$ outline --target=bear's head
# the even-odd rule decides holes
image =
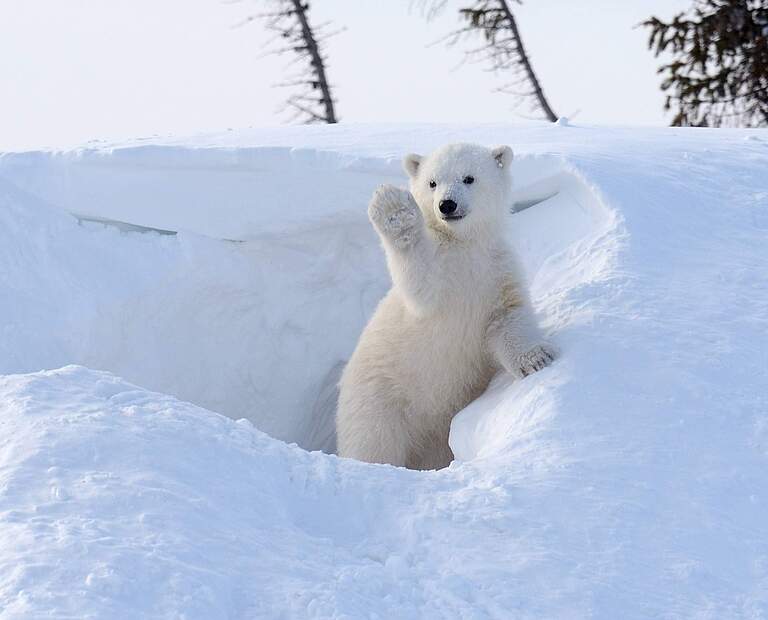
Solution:
[[[498,230],[501,220],[509,207],[511,188],[510,166],[513,155],[511,148],[507,146],[488,148],[478,145],[458,143],[445,146],[424,157],[414,154],[407,155],[403,161],[404,168],[410,179],[410,190],[421,210],[428,225],[437,230],[448,232],[457,237],[465,238],[481,232]]]

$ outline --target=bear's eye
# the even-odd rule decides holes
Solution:
[[[430,180],[429,185],[430,188],[433,189],[436,187],[436,182],[434,180]]]
[[[469,175],[468,175],[463,178],[463,183],[469,185],[473,183],[475,179],[474,178],[473,176]]]

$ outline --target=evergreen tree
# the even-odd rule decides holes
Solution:
[[[668,23],[653,16],[641,24],[651,30],[648,45],[657,57],[666,52],[671,52],[672,60],[659,68],[658,72],[665,75],[660,88],[667,93],[665,109],[674,111],[672,126],[768,126],[768,2],[764,0],[695,0],[692,9],[677,15]]]

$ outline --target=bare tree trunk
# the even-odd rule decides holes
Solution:
[[[470,60],[489,64],[492,71],[509,80],[497,91],[514,95],[518,103],[526,101],[545,119],[551,122],[557,121],[558,117],[546,97],[542,86],[534,71],[529,55],[524,46],[516,20],[510,8],[510,0],[465,0],[466,4],[458,9],[463,26],[450,33],[443,39],[449,45],[456,45],[463,37],[482,36],[483,45],[465,51],[466,57]],[[447,0],[425,0],[428,11],[428,19],[433,17],[445,8],[448,4]],[[515,0],[521,5],[523,0]]]
[[[319,51],[318,46],[308,22],[305,11],[307,6],[302,4],[301,0],[292,0],[293,5],[302,30],[302,35],[311,58],[311,64],[315,71],[318,79],[318,85],[322,94],[322,100],[325,110],[325,119],[327,123],[332,124],[337,122],[332,98],[326,75],[323,61]]]
[[[516,45],[518,55],[528,79],[534,90],[534,95],[538,101],[547,119],[552,122],[557,121],[557,117],[548,102],[529,60],[527,53],[524,48],[514,17],[510,10],[506,0],[497,0],[509,23]]]
[[[309,16],[310,6],[309,0],[260,0],[272,8],[266,12],[249,17],[241,23],[249,23],[257,17],[264,19],[268,29],[276,33],[274,49],[270,50],[269,54],[280,55],[287,54],[293,57],[285,69],[299,68],[287,75],[285,80],[274,86],[295,89],[285,100],[285,109],[291,112],[289,122],[300,120],[306,123],[325,123],[334,124],[338,122],[333,95],[333,89],[327,78],[327,59],[324,53],[324,42],[335,33],[327,31],[328,24],[313,25]]]

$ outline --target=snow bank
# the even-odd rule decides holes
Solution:
[[[186,151],[172,148],[163,164],[155,154],[145,182],[134,175],[139,154],[120,155],[109,165],[82,164],[87,157],[64,154],[63,161],[74,160],[71,176],[65,163],[41,164],[42,155],[20,155],[23,166],[10,155],[7,173],[17,185],[0,180],[0,264],[10,267],[0,272],[0,282],[8,294],[0,304],[0,319],[7,335],[0,343],[0,373],[33,371],[73,363],[110,370],[147,387],[170,393],[236,418],[247,417],[273,436],[299,442],[305,447],[333,449],[332,422],[337,376],[371,309],[386,289],[384,268],[373,232],[358,211],[355,217],[344,215],[353,199],[342,201],[339,216],[318,214],[313,221],[294,225],[288,222],[281,233],[259,232],[247,244],[215,238],[215,234],[240,237],[225,221],[206,229],[204,221],[216,221],[215,187],[225,186],[230,175],[221,163],[208,174],[182,163],[176,174],[167,173]],[[282,207],[247,203],[254,192],[243,192],[238,224],[244,229],[261,217],[274,229],[281,221]],[[188,184],[208,186],[208,201],[187,204]],[[309,188],[304,183],[316,179],[310,169],[292,186],[305,188],[304,208],[311,209]],[[121,217],[135,226],[112,226],[89,220]],[[109,193],[104,177],[115,180],[116,203],[103,203]],[[142,205],[134,218],[120,210],[131,204]],[[184,213],[189,213],[189,227],[214,236],[185,232]],[[165,234],[140,229],[134,225],[161,226]],[[362,201],[376,181],[369,180],[364,193],[351,194]],[[282,171],[283,156],[272,161],[275,171]],[[87,192],[91,182],[106,193]],[[80,221],[58,207],[79,212]]]
[[[601,129],[536,126],[289,128],[94,148],[72,152],[5,154],[0,161],[0,373],[25,373],[74,363],[126,377],[75,366],[0,379],[0,607],[8,617],[508,617],[529,618],[768,617],[768,481],[768,322],[765,265],[768,254],[768,136],[758,131]],[[508,218],[544,324],[564,353],[554,366],[515,384],[503,376],[454,420],[450,441],[458,461],[442,472],[421,473],[347,461],[285,445],[254,428],[207,411],[250,420],[260,430],[306,447],[330,450],[335,378],[387,282],[381,253],[365,219],[366,200],[377,182],[401,182],[398,156],[459,139],[514,145],[517,207],[548,199]]]

